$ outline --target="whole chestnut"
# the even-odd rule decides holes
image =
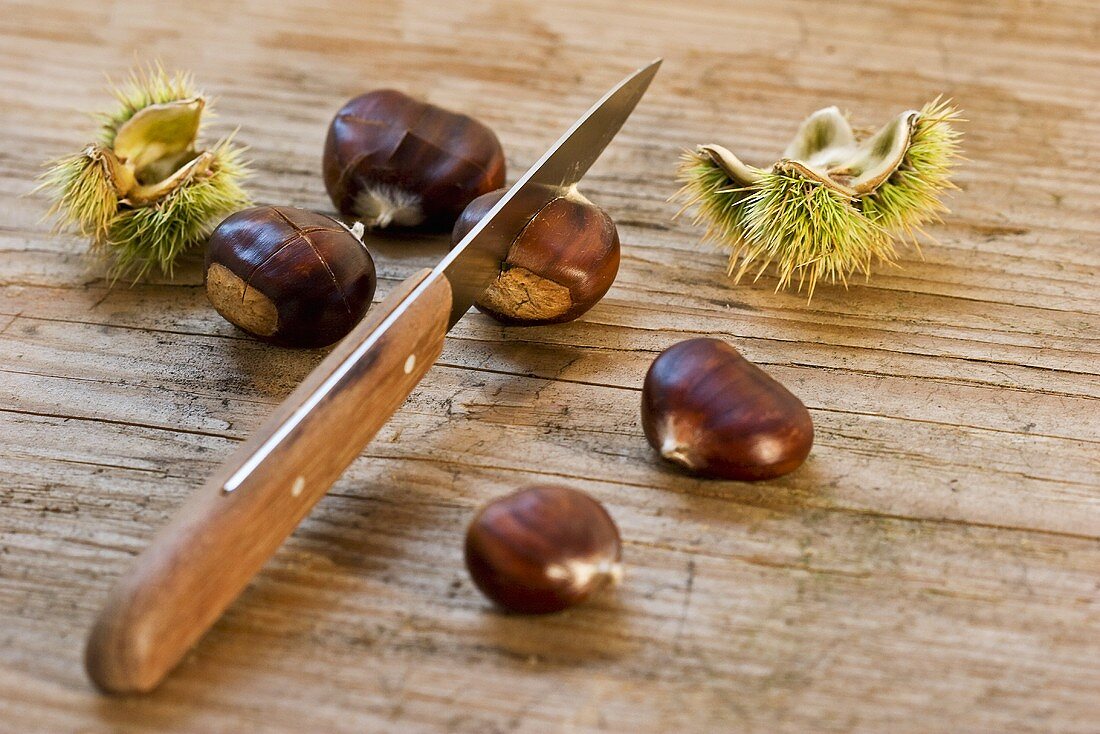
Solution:
[[[813,443],[813,423],[803,403],[778,382],[743,357],[733,347],[717,339],[699,338],[680,342],[660,354],[649,369],[643,385],[641,414],[646,440],[664,458],[702,476],[740,480],[764,480],[787,474],[802,465]]]
[[[614,222],[605,211],[572,188],[564,190],[536,213],[516,236],[495,280],[476,302],[478,309],[506,325],[531,326],[568,322],[577,318],[594,306],[609,290],[617,274],[620,258],[620,242]],[[504,194],[502,189],[478,197],[463,211],[452,232],[452,244],[456,244],[485,216]]]
[[[224,318],[256,338],[284,347],[318,347],[328,345],[345,336],[365,314],[372,302],[376,284],[374,261],[359,238],[341,223],[321,214],[291,207],[257,206],[232,214],[217,227],[208,240],[205,262],[205,287],[211,303]]]
[[[537,485],[495,500],[483,508],[472,521],[466,536],[465,547],[466,565],[477,587],[490,599],[503,608],[520,613],[550,613],[583,602],[609,583],[616,583],[621,575],[621,545],[617,527],[602,505],[586,493],[558,485]]]
[[[444,230],[452,226],[463,209],[478,196],[505,184],[505,157],[499,140],[487,126],[468,116],[418,101],[398,91],[385,89],[363,94],[347,102],[336,114],[329,127],[323,154],[323,174],[325,185],[334,205],[341,213],[358,218],[367,226],[416,228]]]

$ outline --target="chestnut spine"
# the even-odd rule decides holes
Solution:
[[[210,145],[201,141],[203,124],[210,115],[210,99],[196,89],[190,73],[168,74],[158,63],[132,73],[128,83],[114,89],[116,109],[97,115],[101,122],[98,140],[76,154],[53,161],[41,178],[40,188],[50,191],[54,200],[49,213],[58,217],[58,229],[71,229],[91,239],[91,252],[106,259],[111,287],[123,276],[138,281],[155,268],[170,277],[180,254],[203,243],[218,220],[251,204],[241,184],[251,173],[240,148],[230,136]]]

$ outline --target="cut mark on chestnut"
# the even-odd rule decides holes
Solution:
[[[618,529],[603,505],[584,492],[557,485],[537,485],[495,500],[484,507],[472,521],[466,534],[465,553],[466,565],[476,586],[490,599],[504,609],[524,613],[546,613],[559,611],[587,600],[605,586],[617,584],[621,577],[621,544]]]
[[[609,290],[617,274],[620,257],[620,243],[614,222],[605,212],[572,187],[564,190],[539,209],[516,235],[498,276],[476,303],[478,309],[506,325],[530,326],[568,322],[577,318],[594,306]],[[501,189],[476,198],[461,215],[452,234],[452,244],[460,242],[503,196],[506,190]]]
[[[703,338],[683,341],[664,351],[652,364],[644,381],[642,395],[642,424],[648,442],[663,458],[701,476],[749,481],[774,478],[798,469],[808,455],[813,443],[813,421],[801,401],[765,372],[742,357],[733,347],[717,339]]]

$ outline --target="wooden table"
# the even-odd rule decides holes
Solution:
[[[17,2],[0,2],[0,282],[0,731],[788,732],[1100,732],[1100,160],[1100,13],[1094,2],[663,2],[449,3]],[[214,134],[234,128],[251,148],[256,199],[330,211],[318,164],[327,121],[346,97],[386,84],[481,117],[501,135],[514,179],[608,85],[657,54],[667,61],[650,94],[586,181],[586,192],[617,219],[624,245],[622,271],[608,298],[576,324],[508,330],[475,313],[457,326],[437,368],[225,617],[161,689],[147,698],[107,699],[91,689],[80,666],[84,634],[110,586],[184,498],[323,356],[279,350],[246,339],[208,307],[195,261],[172,280],[110,290],[75,236],[50,237],[41,196],[25,197],[43,160],[78,149],[94,127],[80,112],[107,105],[102,72],[121,77],[136,59],[191,69],[219,102]],[[773,291],[775,278],[733,287],[722,254],[697,245],[697,232],[668,204],[678,152],[698,142],[724,142],[759,164],[776,156],[804,114],[834,102],[868,126],[944,92],[957,99],[970,119],[954,212],[929,245],[849,288],[821,287],[813,299]],[[817,445],[804,468],[776,482],[746,484],[689,479],[655,459],[639,426],[639,384],[658,351],[696,334],[724,337],[802,397],[816,421]],[[472,586],[461,563],[461,536],[476,506],[534,481],[560,481],[598,496],[622,526],[627,574],[618,592],[559,616],[527,618],[496,613]],[[371,239],[385,293],[400,279],[440,257],[444,242]]]

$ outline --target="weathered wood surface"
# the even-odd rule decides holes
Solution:
[[[0,25],[0,472],[0,731],[789,732],[1100,732],[1100,194],[1095,145],[1100,135],[1100,11],[1093,2],[755,2],[643,3],[432,3],[0,2]],[[185,498],[323,356],[275,349],[244,338],[208,307],[193,264],[171,282],[108,290],[73,237],[50,238],[40,197],[23,198],[40,163],[87,141],[91,123],[77,112],[103,106],[102,71],[119,77],[137,57],[190,68],[220,101],[216,132],[234,128],[252,148],[257,199],[330,211],[318,167],[327,119],[349,95],[389,84],[483,118],[503,139],[514,178],[603,88],[657,54],[667,62],[641,108],[586,181],[586,192],[617,219],[624,244],[622,273],[606,300],[574,325],[507,330],[476,314],[455,328],[437,368],[174,676],[151,697],[109,700],[93,692],[80,667],[84,636],[110,585]],[[870,125],[944,92],[967,110],[967,164],[938,242],[848,289],[821,287],[813,300],[772,292],[774,279],[731,287],[720,254],[701,248],[686,221],[670,222],[671,170],[679,150],[696,142],[726,142],[760,163],[780,150],[802,114],[835,102]],[[690,480],[654,460],[637,419],[643,370],[660,349],[696,334],[722,335],[801,396],[816,420],[817,444],[805,467],[785,479],[756,485]],[[559,616],[531,619],[495,613],[470,585],[461,562],[461,534],[478,504],[527,482],[560,479],[604,500],[623,531],[627,576],[619,592]],[[441,242],[374,242],[382,295],[443,251]]]

